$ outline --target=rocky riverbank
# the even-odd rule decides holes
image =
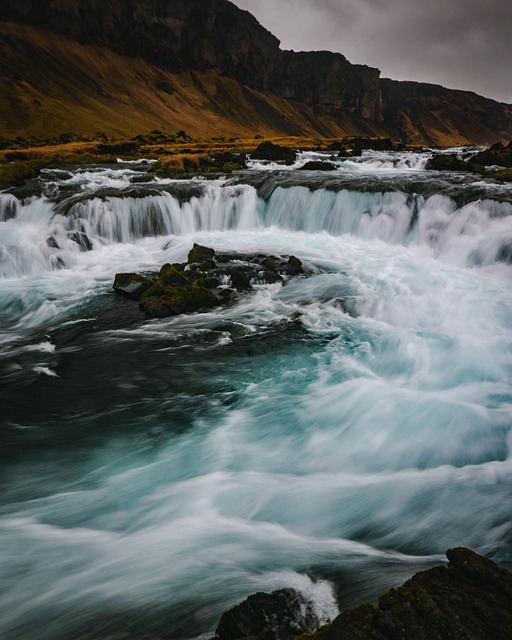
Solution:
[[[267,594],[256,594],[222,616],[213,640],[464,640],[510,640],[512,636],[512,573],[500,567],[490,560],[464,548],[457,548],[447,551],[449,564],[418,573],[398,589],[391,589],[379,599],[378,604],[367,604],[342,612],[332,623],[312,632],[311,628],[315,623],[314,613],[302,595],[289,589]]]

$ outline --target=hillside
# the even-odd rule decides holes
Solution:
[[[512,139],[512,107],[470,93],[415,83],[400,83],[380,79],[379,69],[349,63],[343,55],[326,52],[298,53],[280,50],[278,40],[247,13],[226,0],[177,0],[171,4],[152,0],[112,1],[89,0],[79,3],[74,0],[57,0],[50,2],[3,0],[0,14],[0,137],[55,135],[66,131],[88,136],[101,132],[117,136],[132,135],[154,129],[185,130],[193,136],[315,135],[322,136],[366,135],[389,136],[413,144],[485,144]]]

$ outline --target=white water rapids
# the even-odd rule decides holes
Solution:
[[[0,503],[0,635],[4,640],[138,637],[209,638],[222,611],[255,592],[291,586],[311,597],[322,620],[332,619],[338,609],[368,600],[420,570],[440,562],[449,546],[468,546],[506,564],[512,562],[512,189],[425,172],[422,154],[372,154],[326,175],[259,165],[233,180],[133,181],[143,170],[133,165],[44,174],[39,194],[0,194],[0,343],[2,487]],[[223,309],[163,320],[146,320],[133,302],[115,299],[110,286],[117,271],[156,271],[165,262],[183,261],[194,241],[222,250],[299,256],[314,275],[278,285],[261,285]]]

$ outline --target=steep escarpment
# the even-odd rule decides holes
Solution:
[[[352,64],[340,53],[283,51],[277,38],[258,23],[255,17],[225,0],[54,0],[2,0],[0,11],[0,136],[15,136],[72,131],[86,135],[100,130],[113,135],[129,135],[163,127],[185,128],[194,135],[317,135],[329,137],[348,135],[389,136],[406,143],[422,145],[489,144],[512,139],[512,107],[466,92],[417,83],[381,80],[379,69]]]
[[[383,125],[392,137],[414,144],[430,144],[440,146],[454,144],[486,144],[495,141],[512,139],[512,110],[511,106],[488,99],[471,92],[458,90],[451,90],[438,85],[413,82],[400,82],[382,78],[381,83]]]
[[[308,105],[325,105],[327,113],[334,113],[345,108],[357,112],[367,119],[376,119],[379,109],[379,70],[351,64],[342,55],[325,52],[297,54],[280,50],[279,40],[261,26],[251,14],[238,8],[227,0],[176,0],[169,2],[158,0],[89,0],[85,3],[74,0],[57,0],[44,4],[37,0],[5,0],[0,8],[0,20],[18,22],[38,26],[82,43],[102,46],[129,57],[139,57],[167,71],[178,72],[191,68],[197,71],[216,71],[256,90],[267,92]]]

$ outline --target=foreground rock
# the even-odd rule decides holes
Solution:
[[[332,623],[312,634],[300,636],[301,640],[421,640],[471,640],[512,639],[512,574],[489,560],[467,549],[458,548],[447,551],[448,567],[438,567],[417,574],[400,588],[392,589],[380,598],[378,605],[365,604],[357,608],[343,612]]]
[[[192,312],[229,304],[239,291],[249,291],[257,284],[271,284],[284,281],[286,277],[299,275],[304,273],[301,261],[293,255],[286,258],[266,255],[216,254],[214,249],[195,244],[188,255],[187,263],[164,264],[158,274],[116,273],[113,287],[116,294],[138,301],[140,309],[150,317],[158,318]]]
[[[456,548],[446,552],[450,564],[418,573],[401,587],[390,590],[380,598],[378,604],[366,604],[343,612],[332,622],[312,632],[311,625],[318,626],[311,604],[291,588],[269,594],[259,593],[252,596],[239,605],[224,613],[219,622],[214,640],[326,640],[512,640],[512,573],[500,567],[493,562],[465,548]]]
[[[216,629],[216,636],[211,640],[236,640],[243,638],[254,640],[291,640],[301,633],[312,631],[319,626],[320,622],[313,610],[311,603],[306,600],[303,595],[292,589],[281,589],[270,594],[258,593],[249,597],[245,601],[223,614]]]

